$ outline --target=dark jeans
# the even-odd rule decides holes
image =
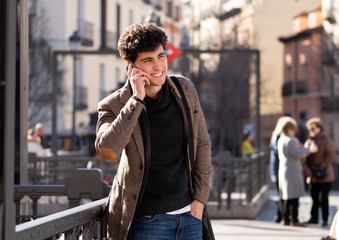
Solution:
[[[136,217],[134,219],[127,237],[127,240],[194,240],[202,240],[202,221],[194,217],[189,213],[184,213],[179,215],[159,214],[150,216]]]
[[[312,183],[310,186],[310,192],[313,202],[311,212],[311,218],[312,220],[317,222],[318,220],[318,213],[319,207],[321,208],[322,212],[323,223],[328,221],[329,213],[329,204],[328,197],[331,187],[332,183]]]
[[[292,199],[284,200],[284,221],[286,222],[290,222],[291,219],[292,221],[294,223],[299,222],[298,219],[298,212],[299,202],[299,198],[294,198],[296,199]],[[291,218],[290,217],[291,215]]]

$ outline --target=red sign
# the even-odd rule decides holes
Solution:
[[[182,54],[182,50],[179,49],[173,46],[172,44],[168,43],[167,42],[166,51],[167,61],[169,62],[175,58]]]

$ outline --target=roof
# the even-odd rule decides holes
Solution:
[[[295,16],[293,19],[303,16],[304,18],[304,16],[308,16],[309,13],[314,12],[321,10],[321,5],[318,6],[318,7],[312,10],[307,12],[305,11],[302,12]]]
[[[307,29],[303,31],[296,34],[284,37],[279,37],[278,40],[284,43],[288,42],[302,38],[312,35],[314,33],[322,32],[323,31],[323,27],[321,25],[320,27],[309,29]]]

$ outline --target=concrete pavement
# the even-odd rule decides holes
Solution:
[[[276,205],[274,201],[278,198],[274,190],[270,190],[270,199],[259,214],[254,220],[237,220],[233,219],[221,220],[212,220],[213,229],[217,240],[296,240],[319,240],[323,237],[327,236],[329,231],[330,226],[324,228],[319,225],[310,225],[304,228],[300,227],[285,226],[273,222],[276,211]],[[310,211],[312,202],[310,196],[306,195],[300,199],[299,212],[299,220],[302,222],[307,221],[310,217]],[[330,217],[329,222],[331,222],[336,212],[339,208],[339,191],[330,191]]]

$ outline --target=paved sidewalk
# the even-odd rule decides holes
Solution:
[[[300,227],[285,226],[273,222],[276,211],[276,206],[275,201],[277,198],[275,191],[270,191],[270,199],[259,215],[255,220],[236,220],[232,219],[222,220],[212,220],[213,229],[217,240],[286,240],[319,240],[323,237],[328,235],[329,229],[331,227],[324,228],[319,225],[310,225],[304,228]],[[303,222],[308,220],[310,216],[311,203],[311,199],[308,194],[300,199],[299,214],[299,220]],[[339,191],[332,191],[330,194],[330,223],[339,207]]]

